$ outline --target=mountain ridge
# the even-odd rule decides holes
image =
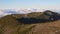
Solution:
[[[9,9],[4,9],[6,10],[0,10],[0,15],[5,16],[5,15],[16,14],[24,14],[34,12],[44,12],[46,10],[44,9],[23,9],[17,10],[11,9],[13,10]],[[55,10],[50,10],[54,12],[60,13],[59,11]]]
[[[60,27],[59,23],[60,25],[60,14],[54,13],[56,12],[51,12],[49,9],[47,13],[47,11],[43,12],[38,13],[40,12],[38,12],[28,13],[29,16],[28,17],[24,16],[27,14],[13,14],[5,16],[1,18],[0,19],[0,34],[9,34],[7,33],[12,34],[33,34],[31,33],[35,34],[46,34],[47,33],[48,34],[53,33],[51,34],[59,33]],[[30,16],[30,14],[31,14],[31,15]],[[35,14],[36,14],[36,15],[35,16]],[[38,14],[39,14],[39,15],[38,16]],[[31,16],[32,16],[32,17],[31,18]],[[58,17],[59,17],[59,18],[58,19]],[[51,20],[51,18],[52,18],[52,19]],[[49,22],[49,20],[50,20],[50,21]],[[56,33],[56,31],[57,31],[57,32]],[[44,33],[42,33],[42,32],[43,32]]]

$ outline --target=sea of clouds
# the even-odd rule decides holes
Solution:
[[[42,12],[46,10],[43,9],[24,9],[20,10],[0,10],[0,17],[3,16],[13,14],[24,14],[34,12]],[[60,12],[59,10],[58,13]],[[57,12],[56,10],[55,12]]]

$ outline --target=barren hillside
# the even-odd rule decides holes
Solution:
[[[60,34],[60,15],[56,13],[49,11],[48,12],[47,11],[42,13],[30,13],[27,15],[28,17],[24,17],[24,15],[21,15],[21,14],[19,15],[20,14],[8,15],[1,18],[0,18],[0,34]],[[50,17],[53,18],[54,20],[49,21],[50,19]],[[31,17],[31,16],[33,16]],[[46,21],[46,20],[48,20]],[[30,15],[31,14],[31,15]],[[29,16],[28,15],[29,15]],[[33,18],[32,18],[33,17]],[[47,19],[48,18],[48,19]],[[43,20],[42,20],[43,19]],[[21,21],[22,21],[22,22]],[[33,23],[34,22],[34,23]]]

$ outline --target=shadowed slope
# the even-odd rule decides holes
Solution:
[[[27,24],[28,22],[28,24],[33,23],[39,23],[51,21],[60,20],[60,15],[57,13],[53,12],[49,10],[47,10],[43,12],[36,12],[25,14],[28,15],[17,19],[19,22]]]

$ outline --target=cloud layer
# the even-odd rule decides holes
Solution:
[[[13,14],[24,14],[34,12],[42,12],[46,10],[42,9],[23,9],[25,10],[21,9],[23,10],[0,10],[0,17],[3,16]],[[59,12],[58,11],[58,13],[59,13]]]

